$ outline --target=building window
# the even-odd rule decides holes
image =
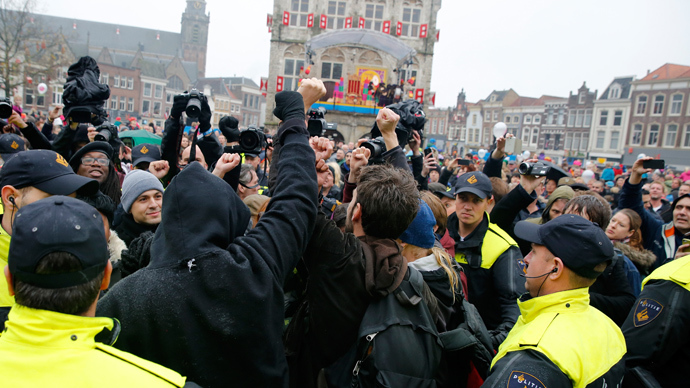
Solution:
[[[567,133],[566,134],[564,148],[564,149],[568,150],[571,149],[572,143],[572,135]]]
[[[166,93],[166,101],[167,103],[171,103],[173,102],[173,98],[174,98],[172,93]]]
[[[547,114],[547,118],[546,123],[548,125],[553,125],[554,121],[554,115],[553,110],[549,110]]]
[[[652,124],[649,128],[648,138],[647,143],[648,146],[657,146],[660,127],[656,124]]]
[[[586,94],[587,93],[583,92],[579,94],[579,99],[578,104],[585,104],[586,98]]]
[[[134,110],[134,98],[130,98],[128,99],[127,110],[129,112],[133,112]]]
[[[589,136],[587,133],[583,133],[582,136],[582,141],[580,145],[580,150],[583,151],[587,151],[588,146]]]
[[[346,17],[345,16],[346,6],[347,2],[343,1],[328,1],[328,10],[327,14],[328,18],[327,23],[327,29],[343,29],[344,27]]]
[[[149,83],[144,83],[144,87],[143,96],[146,97],[151,97],[152,95],[152,85]]]
[[[163,86],[161,85],[155,85],[155,98],[157,99],[161,99],[163,94]]]
[[[295,26],[306,27],[309,11],[309,0],[291,0],[291,6],[290,25]]]
[[[525,144],[525,145],[529,144],[530,134],[530,129],[528,128],[524,128],[523,131],[523,141]]]
[[[550,134],[545,134],[544,139],[544,149],[547,150],[551,148],[552,148],[550,137]]]
[[[114,78],[113,87],[120,87],[120,77],[119,75],[115,75]]]
[[[532,116],[530,115],[525,115],[523,120],[525,124],[531,124],[532,118]]]
[[[134,79],[130,77],[127,81],[127,87],[129,90],[133,90],[134,86]]]
[[[126,109],[126,98],[124,97],[122,97],[119,102],[119,110],[121,111],[125,111]]]
[[[560,148],[560,144],[561,134],[556,134],[554,135],[553,150],[559,150]]]
[[[377,31],[381,31],[382,29],[383,18],[384,6],[382,5],[366,4],[365,15],[365,29],[371,29]]]
[[[145,115],[150,115],[150,101],[146,100],[143,100],[142,107],[142,114]]]
[[[464,126],[460,131],[460,141],[465,141],[466,139],[466,129]]]
[[[437,133],[437,120],[432,120],[431,125],[431,134],[434,135]]]
[[[577,111],[575,110],[569,110],[568,127],[573,127],[575,126],[576,114]]]
[[[342,72],[343,64],[337,63],[323,62],[322,64],[321,79],[328,79],[337,80],[339,81],[342,76]]]
[[[606,110],[602,110],[600,113],[600,120],[599,125],[601,126],[605,126],[607,125],[608,111]]]
[[[498,111],[494,111],[493,114],[493,121],[498,121],[499,117],[499,113]]]
[[[298,85],[300,70],[304,65],[304,60],[285,59],[284,70],[284,82],[283,91],[295,91],[298,89]],[[247,106],[246,95],[245,96],[245,102],[244,106]]]
[[[597,131],[596,145],[596,149],[602,149],[604,148],[605,138],[605,132],[603,131]]]
[[[631,145],[641,145],[642,133],[642,128],[643,128],[642,124],[635,124],[633,128],[631,139]]]
[[[413,37],[417,37],[419,34],[419,27],[421,19],[421,8],[403,8],[402,25],[402,36]]]
[[[578,150],[580,145],[581,134],[577,133],[576,132],[573,136],[572,150]]]
[[[109,81],[109,74],[107,73],[102,73],[100,78],[100,82],[103,84],[107,85]]]
[[[608,99],[617,99],[620,97],[620,93],[621,89],[619,85],[616,84],[611,87]]]
[[[681,94],[676,94],[672,96],[672,102],[671,109],[669,114],[672,115],[680,115],[683,99],[683,95]]]
[[[33,105],[34,103],[33,94],[33,90],[28,88],[27,87],[24,91],[24,103],[27,105]]]
[[[417,71],[415,70],[411,70],[407,69],[405,70],[400,70],[400,72],[399,73],[401,78],[399,79],[406,81],[412,79],[410,78],[415,78],[416,80],[417,75]]]
[[[185,89],[183,81],[178,77],[178,76],[174,75],[169,78],[168,79],[168,85],[167,85],[169,89],[177,90],[181,90],[180,91]]]
[[[532,133],[532,140],[531,144],[533,145],[537,145],[538,142],[539,130],[538,128],[533,128]]]
[[[477,116],[476,114],[472,116],[472,124],[475,125],[477,124]]]
[[[154,101],[153,106],[153,115],[156,116],[160,116],[161,112],[161,102],[157,101]]]
[[[664,147],[675,147],[678,131],[678,125],[674,124],[669,124],[666,128],[666,134],[664,143]]]
[[[664,95],[656,95],[654,98],[654,103],[653,110],[652,114],[657,115],[661,115],[663,112],[664,103],[665,97]]]
[[[615,150],[618,148],[620,133],[619,131],[612,131],[611,134],[610,145],[609,149],[614,150]]]
[[[576,122],[576,126],[578,127],[582,127],[583,126],[584,110],[580,109],[581,110],[577,110]],[[591,122],[591,118],[590,116],[590,120]]]
[[[52,87],[53,91],[53,104],[62,104],[63,85],[56,85]]]
[[[560,109],[559,111],[557,124],[561,126],[564,125],[565,116],[565,112],[564,109]]]
[[[533,120],[534,124],[540,124],[541,118],[541,116],[539,115],[535,115]]]
[[[585,110],[584,122],[584,126],[586,127],[590,127],[592,122],[592,110],[590,109],[586,109],[588,110]]]
[[[118,97],[116,96],[111,96],[110,105],[110,109],[113,110],[117,110],[118,104]]]
[[[445,121],[441,120],[438,125],[438,134],[440,135],[444,135],[445,133]]]
[[[613,126],[621,126],[622,122],[623,111],[621,110],[618,110],[614,111],[614,119]]]
[[[636,115],[644,115],[646,114],[647,100],[648,100],[647,96],[643,95],[638,97],[637,102],[636,111]]]
[[[683,138],[683,142],[682,142],[681,146],[685,148],[690,148],[690,124],[687,124],[685,127]]]
[[[488,122],[492,121],[491,120],[491,112],[489,111],[485,111],[484,114],[484,120]]]

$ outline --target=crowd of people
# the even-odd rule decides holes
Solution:
[[[401,127],[400,112],[382,107],[375,120],[386,150],[373,156],[366,137],[347,144],[308,134],[306,118],[309,107],[326,93],[322,81],[305,78],[296,92],[278,92],[273,113],[281,122],[260,150],[237,151],[242,131],[233,117],[222,118],[218,131],[211,131],[211,111],[205,100],[188,136],[184,129],[188,98],[176,96],[159,146],[146,143],[129,149],[116,136],[121,128],[114,124],[110,138],[97,140],[95,126],[65,119],[59,127],[60,108],[51,109],[47,119],[27,120],[15,109],[0,135],[0,195],[3,211],[0,227],[0,327],[0,375],[5,386],[352,387],[685,387],[690,323],[690,173],[644,169],[645,156],[629,167],[583,161],[555,165],[541,155],[525,155],[524,162],[548,164],[550,171],[541,175],[519,174],[519,161],[505,153],[506,137],[499,137],[486,157],[446,154],[425,146],[423,131]]]

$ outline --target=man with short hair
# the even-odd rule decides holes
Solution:
[[[0,171],[1,198],[4,211],[2,218],[0,230],[0,267],[7,265],[9,247],[16,215],[20,208],[41,199],[56,195],[68,195],[73,196],[77,193],[84,195],[94,195],[98,190],[98,182],[75,174],[63,157],[55,152],[47,150],[32,150],[19,153],[6,162]],[[4,277],[0,277],[0,329],[14,300],[8,292]]]
[[[515,229],[517,236],[532,243],[532,252],[525,257],[525,287],[529,293],[522,296],[518,302],[521,314],[518,321],[500,347],[492,363],[491,373],[482,387],[556,387],[619,386],[625,371],[623,357],[626,351],[625,341],[619,328],[604,314],[589,305],[588,288],[603,271],[614,255],[613,246],[602,229],[578,215],[563,215],[543,225],[539,225],[523,221],[518,223]]]
[[[648,190],[650,194],[650,210],[654,212],[660,216],[665,223],[672,222],[672,212],[669,212],[671,206],[666,199],[666,187],[663,183],[655,181],[649,184]]]
[[[684,183],[680,185],[678,191],[678,197],[682,196],[686,194],[690,194],[690,183]]]
[[[237,193],[241,200],[243,200],[250,195],[259,193],[259,180],[253,165],[248,163],[241,164],[241,169],[239,179],[239,183],[237,187]]]
[[[161,159],[161,153],[158,145],[145,143],[136,146],[131,150],[132,160],[132,168],[147,171],[151,162],[157,161]]]
[[[112,271],[102,218],[96,209],[79,200],[63,196],[53,196],[22,207],[17,213],[14,237],[10,246],[9,261],[3,272],[11,294],[15,295],[16,303],[10,311],[5,330],[0,338],[0,372],[5,386],[82,386],[117,387],[128,386],[185,387],[185,378],[174,371],[111,347],[119,333],[119,323],[111,318],[95,318],[99,291],[107,289]],[[106,379],[103,374],[104,369],[109,372]]]
[[[629,208],[638,213],[642,220],[641,230],[644,248],[653,252],[658,259],[652,266],[652,270],[671,260],[687,255],[689,253],[677,251],[682,244],[683,235],[690,232],[690,193],[678,197],[671,206],[673,221],[665,223],[646,212],[643,206],[641,197],[642,181],[642,174],[651,173],[653,169],[646,169],[642,166],[644,161],[653,159],[648,157],[636,161],[631,168],[631,175],[623,187],[619,201],[619,208]]]
[[[480,171],[465,173],[457,179],[455,187],[456,211],[448,217],[448,232],[455,241],[455,259],[463,267],[468,279],[468,298],[477,308],[492,336],[493,345],[496,350],[519,316],[516,300],[525,291],[518,270],[518,263],[522,256],[516,242],[504,231],[489,220],[488,210],[492,199],[492,187],[490,179]]]

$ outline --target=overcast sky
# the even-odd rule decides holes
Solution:
[[[436,103],[438,107],[454,105],[461,88],[465,89],[468,100],[472,102],[485,98],[494,90],[513,88],[521,96],[538,97],[544,94],[564,97],[581,86],[584,80],[591,89],[598,89],[600,94],[615,76],[634,75],[639,78],[666,63],[690,65],[690,0],[524,0],[491,0],[473,1],[445,0],[439,13],[437,28],[441,30],[440,42],[436,43],[431,89],[437,93]],[[207,68],[207,76],[246,76],[259,83],[260,76],[268,76],[270,37],[266,27],[266,14],[273,11],[273,0],[207,0],[207,9],[211,14]],[[38,0],[42,2],[39,13],[179,32],[182,13],[187,5],[185,0],[90,0]]]

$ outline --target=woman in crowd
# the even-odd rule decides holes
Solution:
[[[613,247],[618,249],[634,263],[642,277],[648,276],[650,267],[656,260],[655,255],[650,251],[644,249],[641,232],[640,230],[642,221],[639,215],[631,209],[622,209],[613,216],[606,230],[606,234],[615,246]],[[634,290],[638,295],[640,290]]]

